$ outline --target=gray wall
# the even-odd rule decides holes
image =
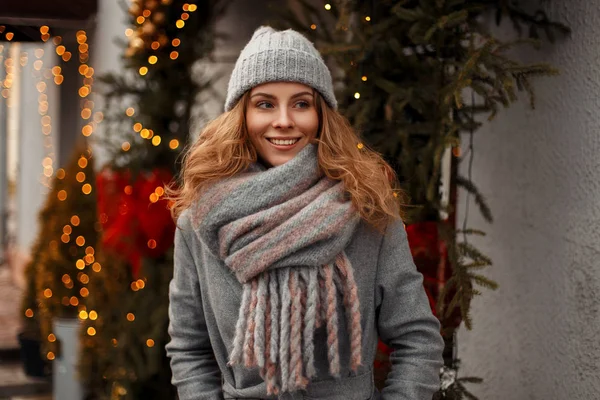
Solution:
[[[600,30],[596,22],[600,17],[599,3],[580,0],[566,2],[551,2],[551,17],[569,24],[573,29],[572,38],[544,48],[541,52],[523,51],[519,54],[524,61],[547,61],[561,69],[562,76],[542,79],[536,84],[538,104],[534,112],[520,105],[502,113],[497,119],[476,134],[473,178],[487,198],[496,220],[491,227],[484,223],[471,203],[470,225],[486,230],[489,236],[475,242],[496,264],[486,273],[501,284],[497,292],[487,291],[473,302],[474,330],[459,332],[459,357],[463,360],[462,376],[479,376],[485,379],[484,385],[470,385],[481,399],[600,399],[600,193],[600,69]],[[464,194],[461,194],[460,212],[464,212]]]

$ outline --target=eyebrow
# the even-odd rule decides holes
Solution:
[[[251,94],[251,98],[255,97],[256,96],[262,96],[270,99],[274,99],[277,97],[273,95],[266,93],[260,92],[252,95]],[[304,92],[300,92],[295,94],[291,96],[291,100],[292,99],[303,96],[304,95],[309,95],[312,97],[313,97],[313,93],[306,91]]]

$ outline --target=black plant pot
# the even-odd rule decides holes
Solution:
[[[48,376],[46,363],[42,358],[40,352],[40,340],[28,335],[24,332],[20,332],[18,335],[18,339],[20,346],[20,355],[25,374],[31,377],[44,377]]]

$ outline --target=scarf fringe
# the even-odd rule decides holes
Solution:
[[[335,263],[326,265],[319,269],[290,267],[266,271],[243,285],[243,293],[229,365],[243,365],[247,367],[258,367],[261,377],[265,380],[268,395],[305,389],[312,378],[316,376],[314,334],[316,329],[324,325],[326,329],[329,367],[329,374],[334,377],[340,376],[338,293],[342,294],[344,313],[346,318],[351,350],[350,369],[356,371],[362,362],[362,332],[360,322],[360,307],[352,265],[343,252],[336,257]]]

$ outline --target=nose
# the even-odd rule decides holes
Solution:
[[[273,127],[277,129],[289,129],[294,128],[295,124],[288,111],[285,107],[281,107],[276,117],[273,122]]]

